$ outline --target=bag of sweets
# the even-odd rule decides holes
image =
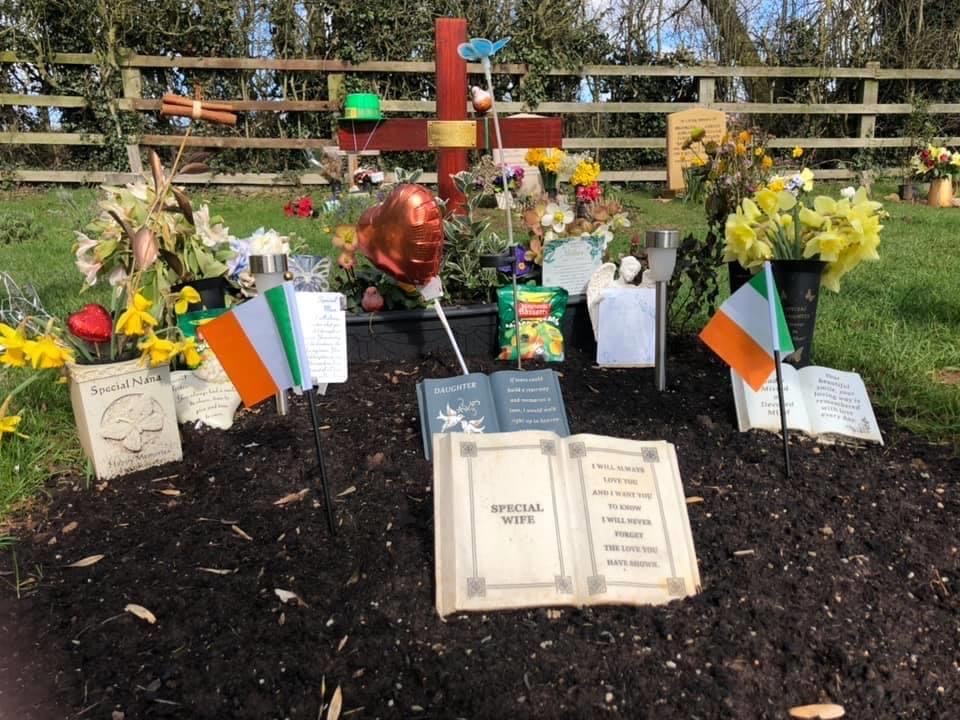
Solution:
[[[548,361],[562,361],[564,357],[564,340],[562,330],[562,321],[568,298],[567,289],[527,285],[518,287],[518,306],[520,342],[520,354],[522,359],[540,359]],[[513,287],[508,285],[498,289],[499,335],[500,352],[497,358],[503,360],[517,360],[517,351]]]

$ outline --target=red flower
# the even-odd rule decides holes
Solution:
[[[595,182],[587,186],[577,186],[576,191],[576,196],[578,200],[585,202],[595,202],[600,198],[601,190],[598,182]]]
[[[285,216],[305,218],[312,217],[314,208],[312,200],[309,196],[305,196],[289,202],[283,206]]]
[[[311,197],[301,197],[298,201],[297,213],[299,217],[304,218],[311,217],[313,213],[313,205]]]

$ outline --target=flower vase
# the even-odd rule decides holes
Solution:
[[[513,197],[510,192],[500,192],[495,194],[497,205],[500,210],[509,209],[514,206]]]
[[[541,178],[543,185],[544,191],[550,201],[555,203],[557,200],[557,174],[544,170],[541,166],[540,170]]]
[[[942,177],[931,180],[927,198],[928,205],[935,208],[952,207],[954,195],[952,178],[948,177]]]
[[[71,401],[79,439],[85,453],[90,460],[97,478],[104,480],[183,459],[169,366],[147,367],[137,359],[94,365],[70,365],[68,369]]]
[[[826,266],[825,262],[817,260],[773,260],[771,263],[786,322],[794,345],[794,352],[782,358],[799,369],[811,365],[811,360],[817,309],[822,274]]]

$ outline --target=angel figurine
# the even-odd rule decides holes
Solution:
[[[653,283],[647,278],[647,272],[643,273],[641,285],[634,285],[634,281],[643,267],[637,257],[627,256],[621,260],[618,274],[616,264],[608,262],[601,265],[593,274],[588,282],[586,291],[587,297],[588,311],[596,340],[598,336],[599,324],[599,306],[604,289],[612,287],[641,287],[646,286],[653,287]]]

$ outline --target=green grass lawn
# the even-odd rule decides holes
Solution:
[[[864,377],[875,405],[888,411],[903,425],[938,440],[960,441],[960,386],[943,381],[960,373],[960,210],[932,210],[925,206],[886,203],[890,217],[882,234],[881,261],[864,265],[844,279],[842,294],[822,291],[814,350],[815,363],[858,372]],[[86,302],[103,301],[103,287],[78,296],[81,278],[72,261],[73,232],[94,216],[95,190],[39,191],[0,195],[0,269],[10,273],[18,283],[34,285],[48,311],[61,317]],[[0,522],[14,506],[40,494],[51,476],[84,468],[65,387],[41,381],[16,398],[14,410],[24,417],[20,429],[30,439],[6,438],[0,447]],[[304,251],[329,253],[332,228],[322,222],[285,217],[281,207],[297,193],[229,194],[192,191],[195,206],[208,201],[214,213],[222,215],[233,234],[243,237],[262,226],[297,235],[294,244]],[[702,234],[706,227],[701,207],[676,201],[665,205],[643,191],[627,193],[623,200],[633,208],[633,225],[620,241],[653,225],[671,225]],[[0,398],[26,376],[25,371],[0,371]],[[891,189],[881,187],[874,195],[880,197]],[[314,201],[321,201],[321,192],[314,193]]]

